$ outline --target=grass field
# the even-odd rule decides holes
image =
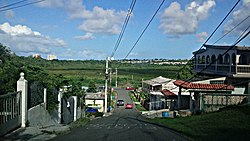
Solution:
[[[91,81],[93,81],[97,83],[98,84],[103,84],[105,79],[105,62],[103,61],[89,60],[88,61],[84,61],[58,62],[52,62],[54,63],[45,68],[49,73],[50,74],[55,74],[59,75],[60,74],[69,79],[81,81],[86,85]],[[119,64],[115,63],[111,65],[110,65],[112,69],[113,73],[112,77],[113,81],[112,85],[115,85],[115,68],[119,66],[117,75],[118,79],[118,83],[121,87],[122,86],[129,84],[137,84],[137,85],[142,82],[141,81],[143,78],[144,80],[151,79],[156,77],[161,76],[169,78],[174,78],[177,76],[176,72],[183,66],[174,66],[172,65],[166,66],[147,64]]]
[[[165,118],[166,119],[158,118],[152,119],[153,122],[155,122],[159,123],[187,136],[188,137],[192,140],[207,141],[212,141],[217,140],[224,141],[222,140],[230,141],[249,140],[250,138],[250,107],[248,104],[247,106],[229,107],[216,112],[193,116],[188,117],[171,119]]]

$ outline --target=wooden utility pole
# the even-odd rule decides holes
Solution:
[[[104,105],[105,103],[104,109],[104,113],[107,113],[107,103],[108,105],[107,101],[107,97],[108,83],[108,65],[109,57],[107,57],[106,60],[106,65],[105,78],[105,100]]]

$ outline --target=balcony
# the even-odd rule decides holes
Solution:
[[[206,64],[196,64],[194,67],[194,71],[197,72],[205,73],[210,74],[215,74],[224,76],[243,77],[250,77],[250,65],[235,65],[219,64],[214,64],[210,65]]]

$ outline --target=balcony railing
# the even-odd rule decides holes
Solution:
[[[204,72],[213,73],[218,73],[227,75],[228,74],[236,74],[249,73],[250,75],[250,65],[233,65],[217,64],[218,65],[214,64],[210,65],[206,64],[196,64],[194,70],[198,72],[200,71]]]

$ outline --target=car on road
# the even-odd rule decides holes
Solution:
[[[126,90],[132,91],[136,89],[132,87],[126,87]]]
[[[127,103],[125,107],[127,109],[132,109],[133,108],[133,104],[129,103]]]
[[[118,101],[117,99],[117,106],[124,106],[124,100],[119,99]]]

